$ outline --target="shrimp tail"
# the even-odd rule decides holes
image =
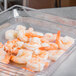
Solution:
[[[55,41],[58,46],[59,50],[60,48],[60,31],[58,31],[57,34],[56,41]]]

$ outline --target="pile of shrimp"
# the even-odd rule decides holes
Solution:
[[[5,39],[7,39],[7,42],[3,45],[4,44],[0,43],[0,62],[2,62],[7,64],[11,63],[9,62],[11,61],[15,63],[23,65],[21,64],[23,64],[26,66],[21,68],[28,70],[32,72],[42,71],[42,70],[47,67],[52,63],[50,62],[54,62],[66,51],[67,51],[68,48],[72,46],[73,43],[74,45],[74,39],[68,36],[61,37],[60,33],[62,32],[58,31],[57,34],[50,33],[46,33],[44,34],[40,32],[35,31],[33,28],[30,28],[26,29],[26,27],[21,25],[18,25],[15,30],[11,29],[6,31],[5,34]]]

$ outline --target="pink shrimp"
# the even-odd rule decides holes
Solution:
[[[58,49],[58,48],[57,44],[53,43],[48,44],[51,46],[40,47],[39,49],[42,50],[46,50],[46,51],[50,50],[54,50]]]
[[[23,47],[24,43],[17,39],[15,39],[11,41],[7,41],[4,46],[6,47],[4,47],[6,52],[13,54],[17,55],[15,54],[17,54],[19,49],[21,48],[25,48]]]
[[[68,36],[62,37],[60,39],[60,31],[58,31],[56,40],[56,44],[57,44],[59,49],[63,49],[66,50],[74,43],[74,39]]]
[[[1,42],[0,44],[0,62],[2,62],[8,64],[10,60],[10,58],[11,56],[4,51],[4,46]]]

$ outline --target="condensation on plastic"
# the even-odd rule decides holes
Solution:
[[[47,16],[45,13],[37,11],[39,12],[36,13],[36,10],[34,9],[29,8],[20,6],[18,5],[16,5],[8,9],[0,14],[0,26],[1,24],[0,29],[0,41],[4,43],[6,42],[4,35],[7,30],[10,29],[16,29],[14,28],[18,25],[23,25],[27,27],[27,28],[32,27],[37,31],[43,32],[44,33],[48,32],[57,33],[58,29],[59,30],[61,31],[61,35],[63,36],[67,35],[73,37],[75,40],[76,38],[76,29],[70,26],[65,26],[64,24],[60,25],[54,21],[53,22],[53,18],[50,22],[49,17],[49,13]],[[72,47],[69,48],[57,61],[52,64],[46,69],[45,69],[42,71],[37,73],[35,72],[33,73],[20,68],[19,65],[15,64],[17,65],[13,64],[14,65],[10,64],[6,64],[0,63],[0,76],[49,76],[53,74],[54,72],[63,61],[68,58],[70,54],[74,51],[75,51],[76,47],[75,46],[76,44],[73,44]],[[41,17],[44,13],[46,18],[46,15],[48,20],[45,20],[45,18],[41,18]],[[37,14],[35,15],[34,15],[35,13]],[[50,17],[51,19],[51,16]]]

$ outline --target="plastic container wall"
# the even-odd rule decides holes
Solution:
[[[5,41],[6,43],[5,37],[4,39],[4,34],[6,30],[10,29],[14,29],[17,25],[23,25],[27,27],[27,28],[32,27],[37,31],[43,32],[44,33],[48,32],[57,33],[58,29],[59,30],[61,31],[61,35],[63,36],[67,35],[73,37],[75,40],[76,38],[76,29],[71,27],[72,26],[66,26],[62,24],[63,25],[59,25],[59,24],[52,21],[46,20],[48,21],[41,19],[43,18],[39,18],[34,16],[33,17],[34,13],[33,14],[32,16],[29,12],[33,11],[33,12],[35,11],[36,13],[36,10],[25,7],[19,6],[20,5],[16,5],[14,6],[9,9],[5,11],[0,14],[0,26],[1,24],[0,29],[0,41],[4,43]],[[76,44],[73,44],[75,45],[71,45],[73,46],[69,48],[59,59],[48,68],[42,71],[43,72],[34,73],[26,71],[22,69],[18,66],[13,65],[9,64],[11,65],[7,64],[8,65],[1,63],[0,64],[1,73],[6,75],[7,73],[7,76],[9,75],[10,76],[10,75],[17,76],[22,76],[20,75],[25,76],[49,76],[53,74],[53,73],[56,69],[69,55],[75,50],[75,46]],[[42,15],[40,14],[38,13],[38,15]]]

